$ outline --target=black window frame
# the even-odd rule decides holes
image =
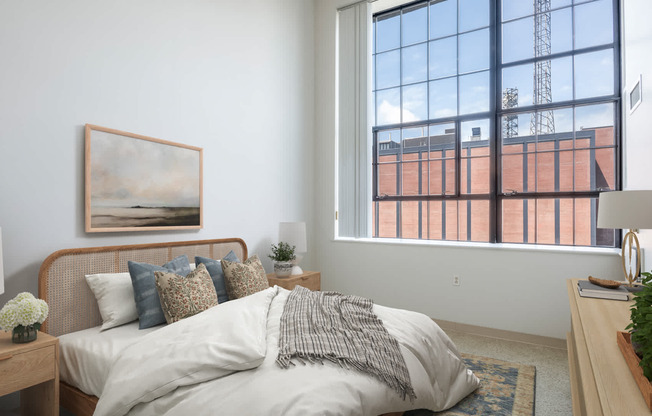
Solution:
[[[375,211],[372,227],[372,237],[378,237],[379,229],[378,203],[385,201],[396,201],[396,236],[391,238],[403,239],[401,225],[401,202],[406,201],[464,201],[489,200],[489,243],[503,243],[502,222],[502,205],[505,200],[528,199],[536,200],[553,198],[558,201],[565,198],[593,198],[592,209],[597,209],[597,198],[602,189],[588,191],[522,192],[502,192],[502,157],[501,153],[503,116],[550,109],[573,108],[594,104],[611,103],[614,109],[614,144],[615,162],[614,171],[615,179],[614,190],[621,189],[622,171],[621,104],[620,65],[621,61],[620,40],[620,6],[618,0],[609,0],[613,8],[613,43],[577,49],[505,63],[502,62],[502,22],[501,0],[489,0],[489,15],[490,60],[489,69],[489,111],[470,114],[459,115],[412,122],[378,126],[372,126],[372,202]],[[378,134],[383,131],[419,127],[452,122],[455,126],[455,195],[440,194],[402,195],[387,195],[378,193]],[[613,49],[614,94],[610,95],[540,104],[502,109],[502,69],[535,62],[539,60],[549,60],[609,49]],[[464,194],[460,193],[462,172],[460,165],[463,159],[462,152],[461,123],[479,119],[489,119],[490,130],[489,139],[489,161],[490,189],[488,194]],[[427,4],[427,9],[437,0],[417,0],[373,15],[374,29],[377,17],[393,13],[401,14],[403,9],[411,9],[420,4]],[[620,230],[614,230],[613,245],[602,245],[609,247],[620,246]],[[472,225],[469,218],[466,241],[470,241]],[[575,7],[575,2],[553,9],[551,11]],[[591,246],[595,246],[595,235],[596,227],[591,225],[592,235]],[[423,236],[420,225],[418,239],[430,239]],[[601,0],[587,0],[577,4],[593,3]],[[554,245],[570,245],[560,244],[558,231]],[[526,239],[522,244],[545,244],[538,242],[530,242]],[[376,116],[377,104],[374,98],[373,109]],[[375,44],[371,55],[375,60],[376,50]],[[440,240],[453,241],[445,238],[445,229]],[[408,84],[403,84],[402,77],[398,88]],[[428,27],[430,23],[430,14],[428,10]],[[428,76],[425,82],[429,84],[431,80]],[[458,105],[459,109],[459,85],[458,81]],[[424,43],[432,41],[429,36]],[[400,44],[398,51],[402,50],[404,46]],[[459,78],[462,74],[457,73],[454,77]],[[592,214],[592,223],[597,218]],[[457,36],[467,32],[456,32]],[[573,23],[573,37],[576,30]],[[401,161],[397,165],[399,170]]]

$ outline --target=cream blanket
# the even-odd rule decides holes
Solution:
[[[271,303],[277,292],[274,287],[239,300],[223,304],[150,333],[121,352],[111,369],[101,397],[98,402],[94,416],[121,416],[127,414],[136,404],[149,402],[178,388],[224,377],[234,372],[259,367],[266,355],[267,314]]]
[[[383,323],[389,334],[398,341],[417,398],[412,402],[401,398],[386,384],[361,372],[347,370],[326,360],[323,365],[300,365],[287,372],[276,364],[279,341],[280,318],[290,292],[284,289],[271,288],[245,298],[231,301],[153,332],[120,353],[111,370],[97,408],[97,415],[165,416],[264,415],[302,416],[317,414],[325,416],[357,415],[366,416],[423,408],[438,411],[451,407],[477,387],[480,382],[465,365],[451,341],[432,320],[422,314],[374,305],[373,312]]]

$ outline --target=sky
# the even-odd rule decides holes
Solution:
[[[489,110],[489,65],[490,59],[489,28],[489,0],[448,0],[425,7],[419,7],[377,22],[375,28],[375,50],[374,73],[377,125],[383,125],[447,117]],[[612,0],[573,0],[551,0],[551,53],[561,53],[612,42],[613,23],[611,14]],[[614,50],[608,49],[551,60],[551,89],[553,102],[613,94]],[[502,0],[502,60],[504,64],[534,57],[533,32],[534,28],[533,1],[521,0]],[[533,105],[533,63],[505,67],[502,73],[502,87],[518,88],[518,106]],[[603,105],[583,108],[576,116],[574,128],[613,125],[613,107],[607,108]],[[555,127],[567,132],[573,125],[572,112],[560,110]],[[519,130],[526,128],[529,135],[529,114],[519,116]],[[576,28],[573,36],[573,19]]]
[[[199,159],[199,152],[195,150],[134,138],[96,130],[91,131],[91,201],[94,206],[113,207],[129,207],[137,205],[148,207],[199,207],[200,192],[199,179],[200,172]]]

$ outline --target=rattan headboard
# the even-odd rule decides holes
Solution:
[[[116,273],[128,271],[127,262],[129,260],[161,265],[175,257],[183,254],[187,255],[192,264],[196,255],[218,259],[223,257],[232,249],[242,261],[247,258],[247,248],[245,242],[238,238],[114,246],[67,249],[56,251],[46,258],[39,271],[39,297],[47,302],[50,308],[49,315],[41,330],[55,336],[93,327],[101,324],[101,318],[96,300],[85,279],[85,275],[99,273]]]

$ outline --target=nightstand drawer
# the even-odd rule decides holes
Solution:
[[[30,351],[13,354],[6,354],[0,353],[0,381],[0,396],[38,384],[55,378],[55,346],[51,345],[44,347],[35,349]]]
[[[267,274],[267,276],[270,286],[276,285],[292,291],[295,286],[299,285],[313,291],[317,291],[321,290],[321,276],[320,272],[306,271],[300,275],[293,275],[286,277],[278,277],[273,273]]]
[[[320,276],[308,276],[302,275],[296,280],[295,285],[302,286],[310,290],[315,291],[320,290]]]

